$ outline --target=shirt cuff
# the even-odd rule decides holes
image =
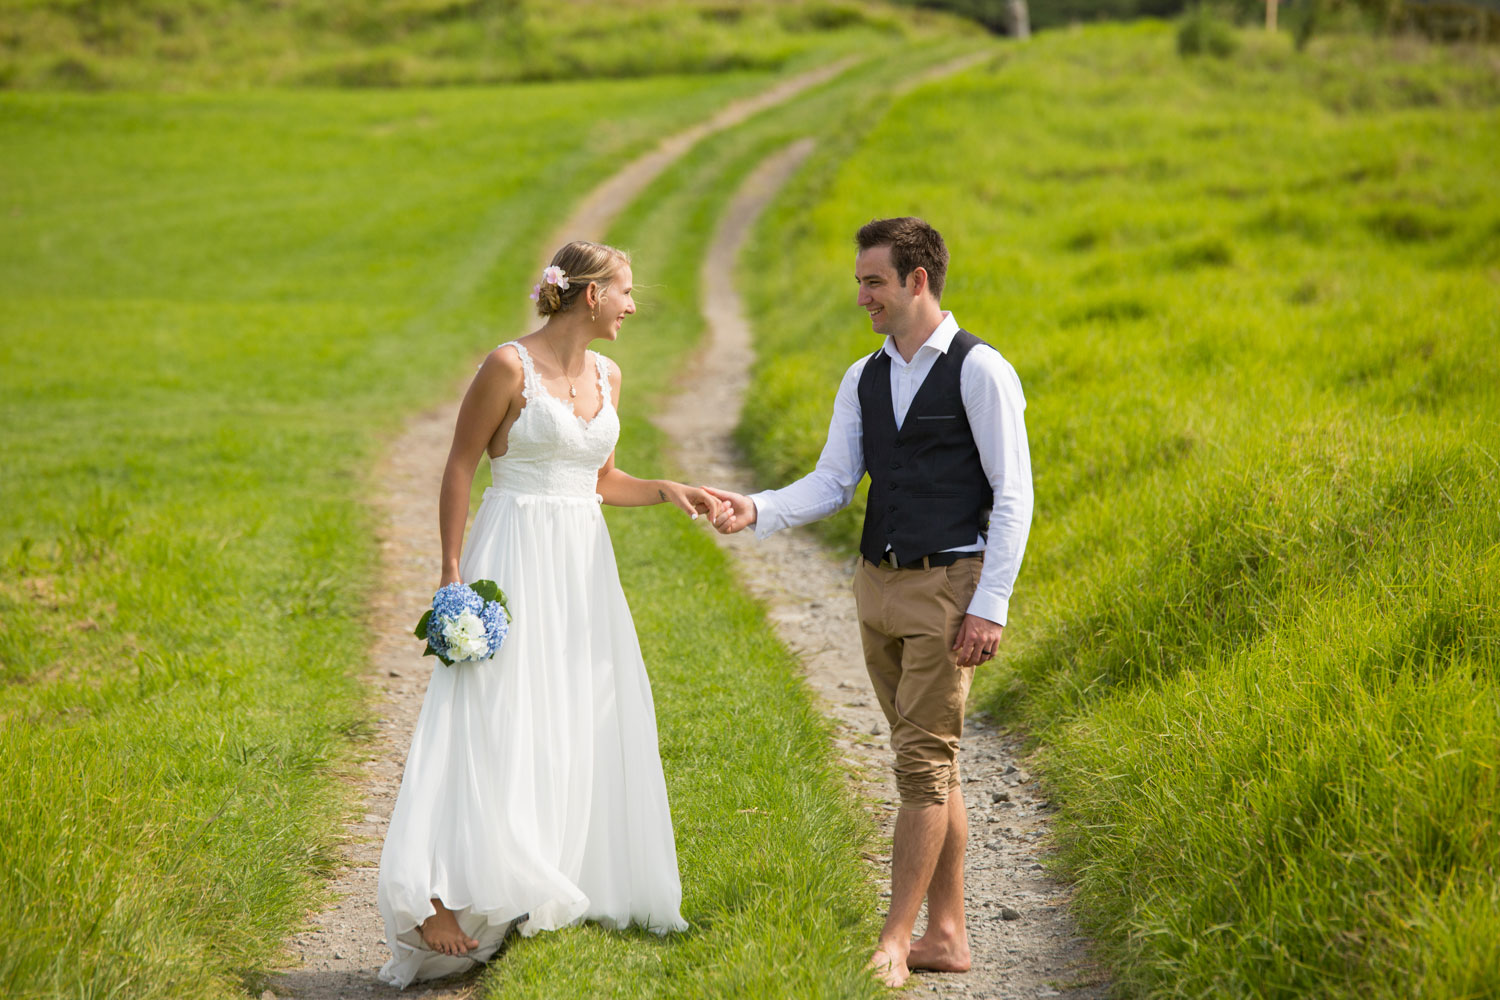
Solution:
[[[995,596],[977,590],[967,609],[967,613],[997,623],[1003,627],[1006,623],[1008,612],[1008,598]]]
[[[776,531],[781,526],[775,523],[774,504],[769,500],[769,496],[772,491],[764,491],[760,493],[748,495],[748,499],[756,506],[756,521],[753,527],[757,540],[764,539]]]

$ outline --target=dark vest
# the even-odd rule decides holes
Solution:
[[[890,380],[891,359],[882,348],[864,366],[858,385],[862,419],[864,461],[871,481],[860,549],[865,558],[878,563],[889,546],[900,565],[948,549],[970,544],[987,532],[993,497],[961,398],[960,375],[966,354],[984,341],[960,329],[945,354],[940,355],[916,393],[899,432],[896,427]]]

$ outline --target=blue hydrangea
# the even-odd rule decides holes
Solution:
[[[485,606],[484,600],[466,584],[456,582],[445,586],[436,592],[433,599],[433,619],[428,631],[428,641],[435,651],[445,657],[449,655],[448,645],[443,635],[442,622],[455,620],[465,611],[470,611],[482,616]]]
[[[507,613],[498,601],[486,603],[480,618],[484,622],[492,656],[498,652],[509,631],[509,622]]]
[[[456,618],[465,610],[481,615],[485,602],[467,585],[456,581],[443,587],[435,593],[433,600],[434,616],[451,619]]]
[[[487,600],[470,584],[454,583],[442,588],[434,595],[431,614],[425,630],[430,653],[438,654],[445,663],[486,659],[495,655],[509,633],[510,619],[504,604],[497,600]],[[492,581],[477,581],[487,592],[498,591]]]

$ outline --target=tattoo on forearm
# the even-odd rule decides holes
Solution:
[[[659,489],[658,492],[661,502],[668,502],[668,498],[663,490]]]

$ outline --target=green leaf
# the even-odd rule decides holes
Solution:
[[[493,580],[479,580],[473,582],[468,586],[486,602],[496,600],[500,590]]]
[[[422,616],[417,624],[414,633],[415,637],[419,639],[427,639],[428,635],[428,626],[433,613],[430,608]]]

